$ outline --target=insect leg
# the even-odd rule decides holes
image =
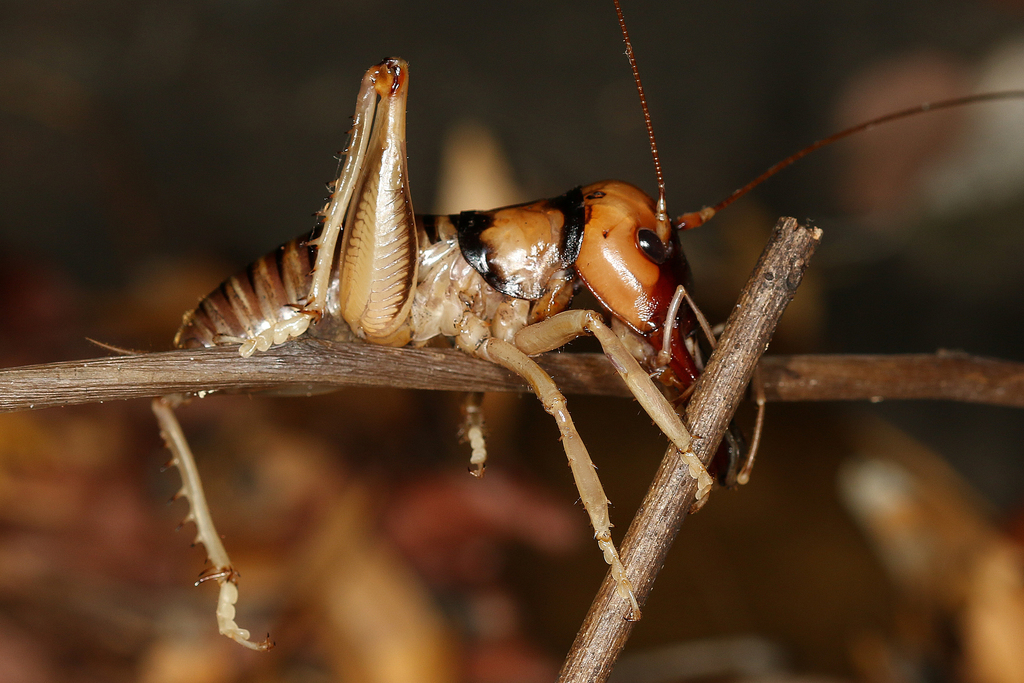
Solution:
[[[691,297],[683,284],[677,286],[670,304],[666,318],[665,330],[663,334],[663,348],[658,352],[657,363],[659,367],[667,366],[671,357],[671,347],[672,331],[677,319],[679,309],[684,301],[688,304],[706,337],[712,350],[717,346],[717,338],[707,319]]]
[[[753,439],[743,461],[743,465],[736,476],[735,482],[741,485],[748,483],[753,466],[759,447],[764,425],[766,398],[759,364],[755,368],[751,383],[757,410]],[[688,303],[705,335],[712,350],[717,346],[717,336],[700,309],[693,300],[684,286],[679,284],[672,301],[672,306],[676,306],[678,300],[683,299]],[[678,308],[673,310],[670,306],[669,320],[675,320],[675,312]],[[660,363],[667,349],[663,349],[659,354],[658,358]],[[667,331],[665,335],[666,342],[670,339]]]
[[[467,392],[463,398],[462,405],[463,423],[459,433],[463,440],[468,441],[472,450],[470,462],[470,473],[479,478],[483,476],[487,457],[485,434],[485,426],[482,406],[483,392]]]
[[[751,381],[755,402],[757,406],[757,413],[752,443],[748,451],[743,465],[736,478],[737,483],[742,485],[749,482],[750,476],[759,447],[764,423],[766,399],[760,365],[755,367]]]
[[[368,128],[372,122],[376,103],[375,75],[379,67],[374,67],[367,71],[362,80],[356,103],[349,143],[345,152],[346,160],[339,178],[333,185],[333,191],[329,202],[322,211],[324,224],[320,235],[313,241],[318,248],[309,295],[304,310],[320,318],[325,311],[337,242],[340,237],[355,186],[360,176],[368,143]]]
[[[347,213],[338,269],[340,276],[338,302],[341,315],[356,336],[369,342],[402,347],[410,340],[411,331],[407,323],[414,299],[418,267],[418,236],[408,183],[405,127],[408,74],[408,66],[399,59],[390,59],[378,65],[374,82],[379,101],[364,161],[361,165]]]
[[[365,72],[357,99],[350,139],[346,152],[346,160],[338,179],[333,183],[331,198],[321,212],[325,220],[319,235],[308,243],[317,247],[317,255],[313,266],[310,288],[304,302],[293,302],[303,304],[297,315],[278,322],[244,340],[239,349],[241,356],[246,357],[303,334],[311,323],[322,318],[326,310],[338,243],[355,189],[364,175],[365,159],[378,96],[377,83],[385,66],[378,65]]]
[[[529,355],[534,355],[560,347],[572,339],[587,333],[593,334],[601,344],[605,353],[636,399],[662,431],[677,448],[688,465],[691,476],[698,482],[697,502],[703,500],[710,491],[713,481],[706,469],[693,452],[691,446],[691,436],[672,406],[614,332],[606,326],[597,313],[585,310],[569,310],[524,328],[515,336],[515,346]]]
[[[153,399],[152,409],[159,423],[161,435],[172,454],[171,462],[179,469],[183,484],[176,496],[187,498],[191,508],[184,522],[194,522],[197,528],[196,543],[203,543],[212,567],[202,575],[197,584],[210,580],[216,580],[219,585],[219,593],[216,614],[219,632],[250,649],[265,651],[270,649],[273,645],[269,638],[261,642],[252,641],[248,630],[240,628],[234,620],[238,592],[237,583],[238,573],[232,568],[230,559],[215,528],[207,503],[195,461],[181,427],[174,414],[170,396]]]
[[[526,379],[540,400],[546,412],[554,417],[562,437],[562,443],[581,499],[595,532],[595,537],[614,578],[619,596],[630,602],[629,620],[640,619],[641,613],[628,578],[610,534],[609,501],[585,446],[573,423],[567,408],[566,400],[549,375],[524,353],[511,344],[490,336],[480,346],[476,352],[478,356],[502,366]]]

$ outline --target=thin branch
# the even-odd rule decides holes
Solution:
[[[244,360],[233,347],[107,357],[45,364],[0,370],[0,412],[6,412],[204,391],[246,392],[293,387],[315,391],[326,387],[371,386],[458,391],[529,392],[529,388],[519,378],[497,366],[452,349],[397,349],[369,345],[300,340]],[[937,354],[879,355],[815,355],[765,356],[761,364],[768,401],[940,399],[1024,408],[1024,364],[942,351]],[[540,362],[566,394],[631,396],[603,354],[585,353],[542,355]]]
[[[883,400],[937,399],[1024,408],[1024,363],[973,356],[959,352],[940,351],[934,354],[878,355],[815,355],[765,356],[761,363],[768,401]]]
[[[820,240],[821,230],[799,226],[793,218],[780,220],[734,310],[687,407],[685,420],[698,439],[693,450],[705,464],[710,462],[782,313],[794,294],[811,255]],[[664,562],[668,551],[694,499],[696,484],[676,449],[669,448],[650,488],[622,543],[621,554],[638,601],[643,605]],[[627,613],[610,576],[606,576],[563,666],[559,681],[563,683],[598,682],[606,680],[635,623],[622,618]]]
[[[357,343],[336,343],[315,339],[303,339],[242,359],[236,346],[120,356],[19,367],[0,371],[0,412],[186,393],[223,391],[242,392],[289,389],[290,393],[348,386],[377,386],[458,391],[531,391],[520,379],[492,363],[471,358],[459,350],[432,348],[393,348]],[[551,354],[546,354],[540,361],[567,393],[621,395],[623,384],[602,354]]]

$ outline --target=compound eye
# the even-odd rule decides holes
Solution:
[[[649,259],[656,264],[661,265],[666,261],[669,255],[669,249],[659,238],[655,232],[646,228],[642,228],[637,231],[636,239],[638,246]]]

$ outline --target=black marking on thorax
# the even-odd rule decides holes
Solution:
[[[438,240],[438,235],[437,224],[438,216],[434,215],[429,215],[419,214],[415,217],[419,227],[423,230],[427,238],[427,244],[435,244]]]
[[[496,278],[488,262],[488,249],[481,239],[481,233],[492,225],[493,217],[491,213],[472,211],[464,211],[459,214],[450,217],[456,228],[460,249],[467,262],[484,277],[488,284],[500,290],[492,280]]]
[[[584,199],[581,187],[577,187],[564,194],[549,200],[552,206],[560,210],[564,217],[564,222],[561,242],[559,247],[560,255],[563,267],[568,267],[574,264],[580,252],[586,220]]]
[[[487,243],[482,237],[484,232],[493,225],[494,215],[499,209],[487,212],[465,211],[449,217],[456,228],[461,253],[465,259],[484,279],[490,286],[502,293],[515,298],[534,299],[541,295],[528,296],[523,290],[519,282],[509,281],[493,267],[491,262],[497,258],[495,245]],[[547,200],[548,206],[560,212],[564,218],[558,246],[558,261],[562,269],[574,264],[580,252],[586,219],[584,200],[581,188],[577,187],[560,196]]]

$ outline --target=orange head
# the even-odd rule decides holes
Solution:
[[[689,269],[675,233],[667,223],[658,224],[655,213],[655,202],[638,188],[620,181],[603,181],[582,188],[585,208],[585,226],[579,254],[574,265],[581,279],[602,305],[630,327],[660,347],[668,309],[678,284],[688,285]],[[699,373],[683,341],[694,328],[693,314],[685,304],[681,309],[673,330],[671,366],[682,389],[688,386]]]

